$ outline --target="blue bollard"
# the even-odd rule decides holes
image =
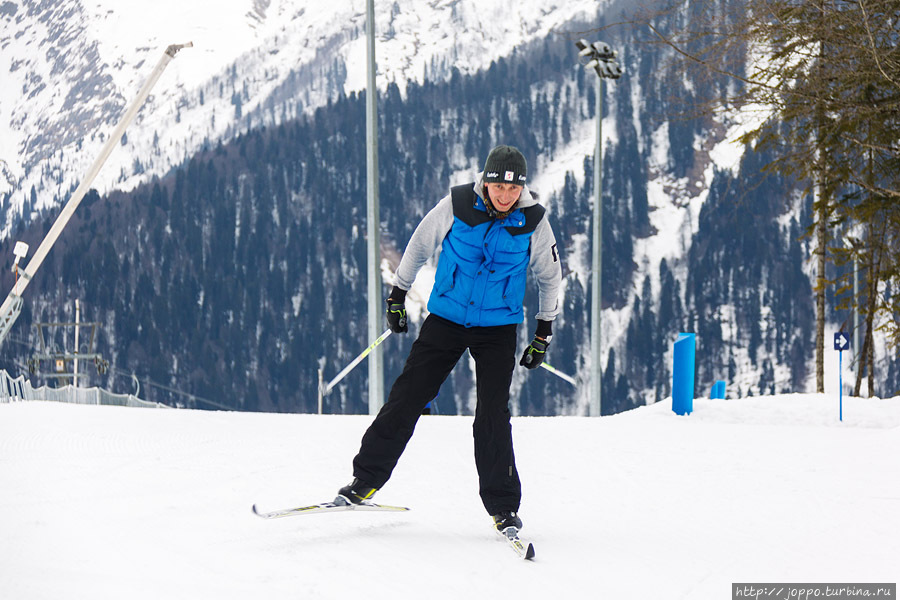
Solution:
[[[695,362],[695,334],[689,333],[680,333],[674,345],[673,370],[673,411],[679,415],[690,414],[693,409]]]
[[[725,399],[726,389],[726,382],[721,380],[717,380],[714,384],[711,391],[710,399]]]

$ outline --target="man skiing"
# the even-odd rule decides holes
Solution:
[[[425,216],[415,230],[402,257],[387,304],[387,319],[393,333],[408,332],[405,297],[422,265],[441,247],[434,285],[427,307],[430,313],[412,347],[403,370],[390,391],[388,400],[363,436],[360,450],[353,461],[353,482],[341,488],[335,502],[359,504],[369,499],[387,482],[411,436],[424,406],[433,399],[466,348],[476,362],[477,400],[473,430],[481,500],[499,532],[523,527],[518,514],[522,491],[514,457],[508,398],[516,356],[516,325],[522,321],[527,272],[530,265],[539,287],[539,308],[535,335],[518,363],[531,370],[540,366],[550,342],[552,322],[558,314],[558,295],[561,273],[556,242],[545,211],[526,187],[527,163],[519,149],[502,145],[492,149],[476,182],[456,186]]]

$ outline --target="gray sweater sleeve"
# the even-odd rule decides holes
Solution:
[[[394,278],[393,285],[407,291],[411,288],[418,272],[441,244],[444,238],[453,225],[453,213],[451,197],[447,195],[434,208],[427,213],[415,230],[404,252]]]
[[[532,236],[531,243],[531,256],[530,265],[539,288],[539,310],[536,315],[537,320],[553,321],[559,313],[559,307],[558,298],[561,281],[561,268],[557,243],[551,227],[545,217],[539,224]]]

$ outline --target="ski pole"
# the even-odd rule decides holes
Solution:
[[[547,362],[542,362],[540,366],[546,369],[557,376],[573,385],[577,387],[577,383],[574,378],[558,370]]]
[[[323,391],[323,396],[328,394],[334,386],[338,383],[374,349],[382,342],[391,335],[392,331],[389,327],[369,346],[364,350],[333,379],[326,385]]]

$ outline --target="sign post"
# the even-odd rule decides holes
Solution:
[[[849,334],[842,331],[834,334],[834,349],[839,351],[839,419],[842,423],[842,393],[843,389],[842,380],[842,351],[850,349],[850,341]]]

